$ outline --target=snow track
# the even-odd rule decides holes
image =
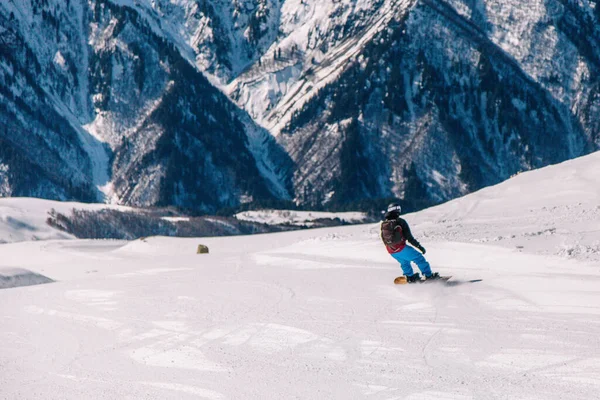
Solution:
[[[211,254],[198,256],[193,251],[198,239],[153,238],[123,246],[100,244],[95,250],[92,241],[71,248],[64,242],[22,243],[0,247],[2,259],[14,262],[28,252],[45,258],[44,273],[61,279],[53,285],[0,291],[0,317],[6,322],[0,332],[0,349],[4,357],[1,377],[3,393],[14,399],[29,398],[43,392],[48,399],[88,397],[100,398],[286,398],[437,398],[460,399],[493,398],[593,398],[600,388],[596,373],[600,369],[599,272],[572,261],[523,254],[506,249],[475,244],[439,243],[430,245],[431,260],[447,259],[453,263],[435,261],[439,271],[462,279],[483,278],[483,282],[452,287],[437,285],[395,286],[391,283],[400,270],[383,252],[367,226],[344,229],[353,239],[343,255],[344,242],[321,230],[242,238],[201,240],[211,248]],[[22,261],[31,268],[40,260]]]
[[[521,229],[516,222],[525,209],[527,230],[547,218],[543,207],[552,208],[558,222],[573,216],[573,208],[561,207],[575,199],[587,208],[598,202],[597,177],[589,173],[597,163],[597,154],[531,173],[442,206],[407,217],[416,236],[421,238],[434,269],[457,280],[483,279],[479,282],[450,287],[442,285],[392,285],[401,270],[380,244],[377,224],[243,237],[190,239],[152,238],[132,242],[68,241],[25,242],[0,245],[0,268],[19,266],[58,281],[52,284],[0,290],[0,386],[4,397],[12,399],[110,399],[114,398],[181,399],[593,399],[600,393],[600,272],[597,262],[585,255],[562,256],[552,253],[556,237],[531,236],[521,249],[502,241],[476,241],[498,227]],[[578,223],[562,226],[572,234],[588,232],[588,240],[598,240],[598,215],[591,213]],[[561,191],[540,191],[549,178]],[[210,254],[195,255],[199,242],[210,247]]]

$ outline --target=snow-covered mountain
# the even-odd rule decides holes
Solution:
[[[91,0],[85,3],[53,0],[27,0],[0,3],[0,142],[0,193],[88,201],[102,197],[112,202],[135,205],[174,205],[198,211],[209,211],[249,201],[295,200],[298,204],[337,206],[372,199],[401,197],[417,207],[444,201],[505,179],[518,172],[579,156],[600,149],[600,6],[597,0],[535,0],[530,2],[485,0]]]
[[[105,198],[109,201],[137,205],[172,205],[200,211],[210,211],[252,200],[289,198],[285,169],[289,164],[285,155],[267,132],[258,126],[219,90],[186,58],[187,54],[176,47],[176,38],[156,20],[139,11],[132,2],[116,2],[105,0],[77,2],[27,0],[22,2],[1,2],[0,10],[2,50],[0,66],[0,118],[2,122],[0,155],[2,196],[21,195],[90,201]]]
[[[387,254],[380,239],[378,224],[320,229],[241,237],[188,239],[156,237],[133,241],[51,240],[0,245],[0,287],[56,281],[42,285],[0,289],[0,384],[2,397],[17,400],[37,398],[52,399],[285,399],[534,399],[563,400],[595,399],[600,391],[600,229],[600,152],[574,160],[523,174],[498,185],[406,217],[414,234],[427,249],[426,256],[436,271],[453,276],[456,287],[430,284],[394,286],[393,279],[402,273],[396,261]],[[30,209],[37,200],[20,204],[14,198],[12,208]],[[209,254],[195,254],[198,243],[209,246]]]
[[[288,32],[281,28],[282,39],[272,45],[273,53],[282,48],[286,56],[265,68],[256,64],[229,84],[230,95],[253,116],[275,134],[297,165],[293,178],[297,197],[305,202],[344,201],[373,197],[401,197],[437,202],[504,180],[513,174],[584,154],[600,147],[600,94],[600,8],[592,1],[567,2],[555,1],[421,1],[335,2],[329,10],[326,2],[307,2],[283,15],[281,20],[299,23]],[[316,15],[327,22],[326,34],[312,34],[322,22],[315,22]],[[358,25],[351,20],[366,3]],[[289,57],[291,43],[300,50]],[[302,37],[302,27],[307,27],[311,35]]]

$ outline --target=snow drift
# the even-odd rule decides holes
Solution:
[[[0,289],[14,288],[16,287],[36,285],[41,284],[54,282],[53,280],[41,275],[25,269],[17,268],[2,268],[0,271]]]

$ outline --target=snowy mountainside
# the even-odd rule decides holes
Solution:
[[[76,14],[65,22],[64,28],[74,34],[59,36],[56,18],[50,18],[45,10],[39,10],[36,3],[37,19],[31,12],[32,4],[3,2],[0,6],[0,129],[0,196],[8,196],[26,193],[32,196],[61,199],[74,198],[84,201],[98,200],[98,195],[94,183],[103,184],[101,173],[96,177],[93,172],[98,171],[90,154],[103,147],[100,143],[71,121],[74,115],[89,116],[89,101],[83,94],[87,80],[81,79],[83,71],[72,61],[86,56],[84,38],[80,37]],[[46,38],[63,37],[60,46],[56,43],[44,43]],[[21,31],[13,30],[16,23],[28,28]],[[47,21],[35,29],[36,19]],[[40,76],[46,77],[43,83]],[[69,106],[73,112],[67,112]]]
[[[285,110],[278,123],[284,127],[278,138],[297,164],[294,176],[296,195],[303,202],[336,202],[366,198],[398,197],[437,203],[503,180],[515,173],[571,158],[599,148],[600,142],[597,121],[600,83],[596,58],[588,57],[573,44],[574,40],[589,41],[592,51],[597,48],[597,35],[592,31],[582,29],[577,39],[558,32],[562,44],[569,47],[570,63],[554,65],[550,68],[573,72],[573,79],[567,81],[558,76],[556,85],[529,73],[534,69],[547,68],[541,62],[528,69],[503,50],[488,34],[443,1],[422,1],[393,20],[364,45],[354,63],[347,63],[337,78],[309,96],[291,90],[281,108],[276,104],[268,115]],[[561,84],[572,97],[557,98],[553,88]],[[274,92],[294,85],[273,85]],[[327,168],[314,168],[315,160]],[[304,74],[299,79],[303,82],[311,79]],[[556,52],[562,52],[561,48],[547,47]],[[574,71],[569,65],[580,65]],[[565,8],[564,15],[573,12]],[[554,60],[551,52],[547,61]]]
[[[600,109],[600,11],[596,1],[501,1],[426,0],[422,1],[334,2],[286,2],[281,9],[280,37],[266,54],[266,61],[248,68],[228,85],[229,95],[275,135],[296,163],[293,180],[296,200],[302,203],[332,204],[359,199],[393,197],[418,199],[417,206],[440,202],[501,181],[518,172],[569,159],[600,148],[600,127],[597,116]],[[324,25],[328,34],[317,34]]]
[[[0,67],[2,91],[2,138],[0,185],[4,195],[42,197],[91,201],[101,199],[118,203],[142,206],[171,205],[204,212],[237,205],[244,201],[289,198],[286,170],[289,166],[288,158],[270,136],[216,88],[191,64],[168,32],[160,31],[160,24],[135,8],[137,3],[101,0],[84,3],[74,2],[28,0],[24,2],[1,4],[3,51]]]
[[[260,123],[268,128],[276,135],[284,127],[293,111],[317,93],[319,89],[337,78],[350,62],[359,58],[366,43],[373,39],[374,35],[384,29],[395,18],[407,12],[411,1],[387,0],[367,1],[287,1],[282,9],[280,32],[283,38],[272,45],[270,49],[264,56],[265,60],[246,70],[227,87],[231,97],[244,107]]]
[[[600,149],[600,7],[597,0],[472,1],[462,0],[98,0],[83,2],[47,0],[0,3],[0,155],[0,196],[32,196],[64,200],[99,201],[141,206],[174,206],[205,213],[254,201],[260,204],[293,200],[299,205],[346,209],[351,205],[402,197],[414,208],[427,207],[505,180],[516,173],[577,157]]]
[[[524,71],[543,87],[558,101],[570,110],[579,121],[588,135],[598,144],[599,138],[599,129],[598,120],[594,117],[599,110],[598,96],[600,92],[600,6],[598,1],[546,1],[536,0],[527,3],[519,2],[485,1],[473,7],[468,2],[454,1],[456,10],[472,8],[471,20],[487,33],[491,40],[516,60]]]
[[[166,0],[151,1],[144,6],[143,2],[138,3],[138,8],[144,8],[162,21],[167,21],[185,44],[194,54],[196,64],[203,70],[220,80],[227,81],[241,72],[249,65],[258,60],[275,41],[280,23],[280,10],[282,5],[280,0],[238,0],[234,1],[218,0],[207,1],[187,0],[174,1]]]
[[[402,273],[396,261],[387,254],[380,240],[378,224],[226,238],[174,238],[156,237],[132,241],[61,240],[0,244],[0,281],[16,274],[15,266],[56,282],[43,285],[0,289],[0,352],[3,356],[0,372],[2,395],[15,400],[34,398],[41,393],[49,400],[136,398],[163,399],[279,399],[288,397],[341,399],[532,399],[565,400],[594,399],[600,390],[599,260],[553,253],[557,243],[544,234],[521,239],[522,248],[499,246],[500,241],[477,242],[494,230],[534,232],[546,229],[545,220],[552,215],[571,236],[586,233],[600,241],[600,215],[591,211],[600,204],[598,168],[600,152],[579,159],[519,175],[503,183],[431,209],[405,216],[427,251],[426,256],[436,271],[453,276],[454,286],[431,284],[395,286],[393,280]],[[196,255],[197,244],[207,244],[211,253]],[[568,208],[581,202],[582,208]]]

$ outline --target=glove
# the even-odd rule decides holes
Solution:
[[[419,249],[422,253],[423,254],[427,253],[426,252],[426,249],[424,247],[420,246]]]

